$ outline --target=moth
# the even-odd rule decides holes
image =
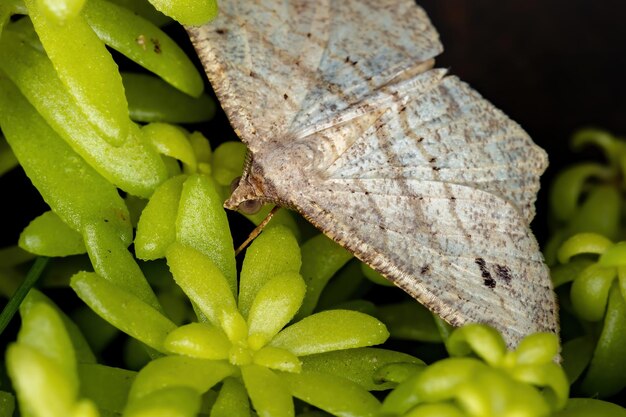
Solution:
[[[434,58],[443,51],[439,36],[423,9],[410,0],[289,0],[223,0],[218,18],[205,26],[187,29],[212,85],[236,133],[247,146],[251,156],[240,181],[224,207],[235,210],[251,201],[270,202],[297,211],[315,226],[455,327],[470,322],[487,323],[502,332],[509,346],[515,346],[522,337],[536,331],[558,332],[557,307],[548,271],[529,225],[534,215],[534,204],[541,174],[547,166],[547,156],[516,123],[456,77],[434,67]]]

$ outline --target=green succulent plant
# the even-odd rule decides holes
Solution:
[[[197,25],[216,16],[217,2],[193,0],[2,0],[0,12],[0,176],[20,166],[49,207],[23,230],[16,245],[0,249],[0,293],[10,299],[0,317],[0,330],[5,327],[18,307],[22,323],[16,340],[6,347],[5,365],[11,384],[0,375],[0,415],[57,416],[179,415],[342,416],[551,416],[555,417],[626,416],[626,410],[613,403],[590,398],[568,398],[570,393],[603,399],[624,389],[624,297],[623,238],[623,183],[626,149],[623,141],[602,130],[582,130],[573,137],[573,146],[594,145],[603,151],[606,161],[574,164],[560,172],[551,190],[551,237],[545,251],[563,308],[563,370],[557,363],[559,348],[555,335],[532,334],[511,352],[493,329],[477,324],[454,330],[403,294],[383,304],[370,293],[386,292],[387,280],[283,208],[250,246],[238,268],[231,232],[232,223],[259,224],[272,207],[268,206],[255,215],[227,217],[221,205],[244,164],[246,149],[241,142],[223,142],[212,133],[193,131],[214,115],[217,105],[204,91],[203,77],[181,47],[162,28],[173,23]],[[43,294],[51,287],[71,288],[86,305],[74,312],[60,299],[57,305]],[[104,352],[125,336],[125,360],[110,367]],[[429,365],[416,357],[432,357]]]

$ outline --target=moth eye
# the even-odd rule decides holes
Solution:
[[[261,201],[257,200],[246,200],[239,205],[238,210],[245,214],[252,215],[252,214],[256,214],[261,209],[262,205]]]
[[[239,176],[232,180],[232,181],[230,185],[230,190],[231,194],[233,193],[238,186],[239,183],[241,179],[241,176]]]

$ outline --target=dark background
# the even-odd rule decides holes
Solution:
[[[419,4],[426,10],[439,32],[445,51],[437,60],[437,66],[446,67],[453,73],[469,83],[483,95],[524,127],[534,140],[548,151],[551,165],[542,179],[542,188],[537,203],[538,215],[533,227],[541,243],[546,239],[546,191],[555,173],[566,164],[589,156],[569,152],[569,139],[574,131],[580,127],[593,126],[603,128],[617,135],[626,135],[626,2],[615,0],[594,1],[588,0],[418,0]]]

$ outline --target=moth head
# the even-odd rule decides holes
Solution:
[[[254,162],[252,154],[248,150],[242,176],[235,178],[231,184],[231,195],[224,204],[224,207],[231,210],[239,211],[245,214],[254,214],[258,212],[266,199],[263,193],[264,188],[263,184],[264,180],[262,170]]]
[[[225,202],[225,207],[234,210],[236,210],[249,215],[256,214],[261,208],[263,204],[261,200],[257,199],[252,199],[240,200],[237,196],[242,194],[241,192],[237,193],[242,178],[241,176],[234,179],[231,184],[231,197]],[[241,187],[245,190],[245,186]],[[245,191],[243,194],[245,195]],[[238,204],[235,206],[233,205]]]

